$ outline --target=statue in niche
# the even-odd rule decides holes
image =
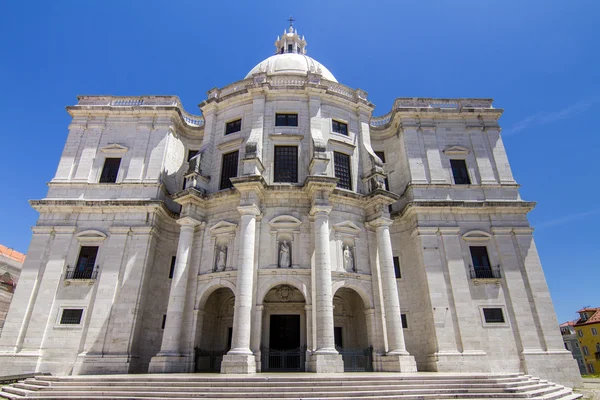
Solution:
[[[279,255],[278,260],[280,269],[281,268],[287,268],[291,267],[290,244],[289,242],[284,240],[279,243]]]
[[[226,245],[218,246],[217,244],[216,250],[217,252],[215,260],[215,272],[217,272],[224,271],[226,266],[227,254],[227,247]]]
[[[355,262],[353,253],[353,249],[348,245],[344,245],[343,252],[344,267],[346,271],[351,271],[356,272],[355,266]]]

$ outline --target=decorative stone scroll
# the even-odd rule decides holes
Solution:
[[[298,218],[290,215],[280,215],[272,219],[269,223],[271,230],[270,230],[273,246],[273,258],[271,266],[278,268],[293,268],[298,266],[300,260],[296,259],[294,256],[300,254],[299,249],[299,228],[302,223]]]
[[[238,225],[225,221],[221,221],[209,229],[211,239],[211,247],[213,250],[213,254],[212,258],[213,262],[212,267],[212,272],[221,272],[226,270],[230,270],[234,267],[231,264],[233,257],[231,257],[231,250],[233,249],[235,241],[235,233]]]

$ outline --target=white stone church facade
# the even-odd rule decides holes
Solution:
[[[373,106],[364,91],[341,85],[325,67],[306,55],[306,41],[291,27],[276,42],[277,54],[256,65],[245,78],[221,89],[212,89],[200,106],[202,116],[189,115],[174,96],[113,97],[109,96],[80,96],[77,105],[66,107],[73,118],[64,150],[46,198],[30,202],[40,214],[18,286],[0,340],[0,375],[36,371],[69,374],[219,371],[226,373],[248,373],[291,369],[312,372],[340,372],[351,367],[347,361],[358,353],[366,371],[523,372],[570,385],[579,382],[577,366],[563,344],[527,216],[535,204],[521,199],[509,165],[498,122],[503,110],[494,108],[490,99],[397,99],[391,111],[382,117],[372,117]],[[277,363],[277,354],[287,357],[287,366]]]

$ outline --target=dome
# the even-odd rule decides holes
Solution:
[[[306,76],[308,72],[320,74],[325,79],[330,81],[337,82],[337,80],[329,70],[321,64],[312,58],[303,54],[291,53],[284,53],[269,57],[252,68],[245,78],[248,78],[257,73],[265,73],[268,75],[280,75],[289,74]]]

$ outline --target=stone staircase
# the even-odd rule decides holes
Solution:
[[[2,388],[0,398],[13,399],[31,398],[42,399],[182,399],[198,398],[209,399],[325,399],[329,400],[348,399],[497,399],[542,399],[546,400],[575,399],[581,397],[570,389],[541,379],[521,374],[412,373],[408,374],[390,373],[347,373],[341,374],[282,373],[278,374],[235,375],[203,374],[92,375],[72,376],[37,376]]]

